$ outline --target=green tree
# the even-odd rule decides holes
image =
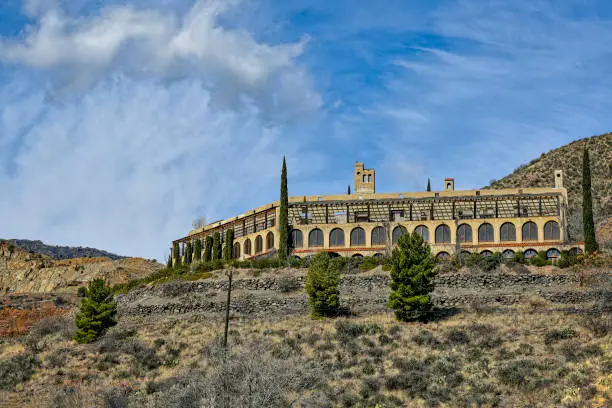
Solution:
[[[223,248],[223,258],[225,261],[229,261],[233,258],[232,257],[234,238],[234,230],[232,229],[228,229],[225,233],[225,240]]]
[[[173,245],[173,253],[174,265],[172,266],[180,266],[181,264],[181,260],[179,244],[180,243],[176,242]]]
[[[188,241],[186,245],[185,256],[185,264],[188,265],[192,263],[193,247],[191,241]]]
[[[222,259],[222,255],[221,250],[222,252],[221,243],[221,236],[219,232],[218,231],[213,234],[212,253],[212,261],[219,259]]]
[[[205,238],[205,239],[204,262],[208,262],[212,261],[213,236],[209,235]]]
[[[289,232],[288,217],[288,197],[287,174],[286,161],[284,156],[283,161],[281,175],[280,198],[279,220],[278,224],[279,232],[279,243],[278,256],[281,263],[286,263],[288,255],[288,236]]]
[[[78,329],[75,334],[74,338],[77,343],[90,343],[94,341],[104,333],[106,329],[117,324],[115,319],[116,313],[116,303],[113,302],[112,290],[102,278],[97,278],[90,281],[84,298],[81,299],[81,304],[80,311],[77,313],[75,322]]]
[[[425,191],[430,192],[431,192],[431,188],[430,179],[428,178],[427,186],[427,190]]]
[[[202,260],[202,243],[201,239],[196,239],[195,243],[194,254],[194,262],[197,263],[201,262]]]
[[[392,253],[391,285],[391,291],[388,306],[394,310],[397,320],[404,321],[424,320],[432,307],[432,302],[429,294],[435,289],[433,280],[437,272],[435,268],[435,260],[428,245],[418,233],[414,232],[400,237]]]
[[[593,214],[591,183],[591,176],[589,152],[585,146],[583,154],[583,201],[582,205],[583,223],[584,232],[585,250],[586,253],[592,253],[598,251],[598,245],[596,239]]]
[[[172,257],[171,253],[168,257],[167,264],[167,268],[172,268]]]
[[[350,185],[348,185],[347,192],[348,195],[351,195],[351,189]]]
[[[311,310],[311,317],[318,318],[336,314],[340,307],[339,296],[340,270],[336,262],[332,260],[327,252],[321,252],[314,256],[308,271],[305,289],[309,297],[309,302]]]

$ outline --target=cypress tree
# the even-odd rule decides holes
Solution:
[[[85,296],[81,300],[81,304],[80,311],[77,313],[75,323],[78,329],[73,337],[77,343],[91,343],[104,333],[106,329],[117,324],[115,319],[116,313],[116,305],[113,301],[112,289],[100,278],[96,278],[89,282],[88,287],[85,292]]]
[[[212,259],[213,238],[210,234],[209,234],[205,239],[205,241],[204,262],[210,262]]]
[[[172,257],[171,253],[168,257],[167,264],[167,268],[172,268]]]
[[[218,231],[213,234],[212,253],[212,260],[222,259],[221,246],[221,236],[219,232]]]
[[[428,178],[427,186],[427,190],[425,191],[430,192],[431,192],[431,190],[430,179]]]
[[[289,230],[288,219],[288,194],[286,161],[284,156],[283,161],[281,175],[280,198],[280,210],[278,227],[279,225],[279,247],[278,254],[280,262],[286,262],[288,255],[288,235]]]
[[[585,146],[583,154],[583,201],[582,205],[583,221],[585,248],[585,252],[589,254],[598,251],[598,245],[596,241],[593,213],[591,183],[591,176],[589,152]]]
[[[351,189],[350,185],[348,185],[347,192],[348,195],[352,194],[351,193]]]
[[[424,320],[432,307],[431,299],[429,294],[435,289],[433,280],[436,274],[435,261],[429,246],[417,232],[411,234],[406,234],[400,237],[397,244],[392,253],[391,285],[391,292],[389,298],[388,306],[393,309],[398,320],[403,321]]]
[[[228,229],[225,234],[225,241],[223,251],[223,258],[225,261],[229,261],[232,259],[232,255],[234,236],[234,230],[232,229]]]
[[[175,267],[181,265],[181,261],[180,250],[178,242],[175,242],[173,245],[173,253],[174,265]]]
[[[186,245],[185,256],[185,264],[188,265],[192,263],[193,246],[192,245],[191,241],[188,241]]]
[[[200,239],[196,239],[195,243],[194,256],[194,262],[197,263],[201,262],[202,260],[202,242]]]

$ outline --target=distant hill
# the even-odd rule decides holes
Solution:
[[[564,170],[564,186],[568,189],[570,234],[573,239],[582,239],[582,219],[581,215],[582,195],[582,160],[584,146],[588,146],[591,161],[592,187],[595,221],[596,225],[603,226],[612,216],[612,132],[600,135],[581,139],[543,154],[529,163],[521,166],[509,175],[499,180],[491,182],[489,188],[539,187],[554,186],[553,171],[559,169]]]
[[[102,250],[86,247],[81,247],[57,246],[44,244],[42,241],[36,240],[37,241],[29,240],[12,239],[8,240],[3,240],[10,242],[14,245],[27,251],[45,255],[57,260],[77,258],[85,258],[90,257],[94,258],[101,257],[106,257],[115,260],[123,259],[127,257],[118,255]]]

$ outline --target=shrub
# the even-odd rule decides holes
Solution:
[[[551,265],[551,261],[547,260],[547,256],[545,251],[539,251],[537,256],[533,256],[530,260],[530,264],[538,267],[542,267],[547,265]]]
[[[42,320],[32,327],[27,335],[23,339],[25,347],[33,353],[37,353],[43,351],[50,344],[47,344],[58,340],[55,337],[45,341],[45,337],[51,335],[57,335],[64,339],[68,340],[73,338],[75,331],[74,323],[70,320],[62,316],[52,317]]]
[[[337,262],[332,263],[328,253],[322,252],[315,256],[309,269],[306,282],[306,291],[309,296],[309,301],[311,309],[311,315],[315,318],[337,314],[340,308],[339,295],[339,290],[340,274],[337,268]]]
[[[81,307],[76,316],[76,325],[79,330],[75,333],[74,339],[79,343],[88,343],[92,342],[105,332],[107,328],[114,326],[117,323],[115,319],[116,313],[116,304],[112,300],[112,289],[100,278],[90,280],[86,295],[81,301]]]
[[[298,280],[292,277],[284,276],[282,276],[277,282],[279,289],[282,293],[286,293],[295,291],[301,288],[301,286]]]
[[[30,379],[39,363],[38,359],[32,355],[20,354],[7,359],[0,360],[0,390],[9,390],[17,385]]]
[[[191,241],[188,241],[186,245],[185,253],[184,257],[185,261],[185,264],[189,265],[192,263],[193,247]]]
[[[577,256],[577,253],[573,251],[563,250],[557,263],[558,268],[566,268],[570,267],[579,263],[579,260]]]
[[[78,297],[81,298],[85,297],[86,295],[86,287],[81,286],[81,287],[78,288],[77,293]]]
[[[211,259],[213,261],[222,259],[222,250],[221,237],[220,232],[216,231],[213,235],[213,237]]]
[[[547,332],[544,337],[544,343],[547,345],[553,344],[561,340],[573,338],[577,336],[577,334],[575,330],[571,328],[564,328],[562,329],[554,329]]]
[[[428,315],[433,305],[429,294],[434,290],[434,278],[436,274],[435,261],[431,253],[429,245],[416,233],[402,235],[392,253],[391,290],[388,306],[394,310],[396,318],[401,321],[424,320]]]
[[[600,314],[595,315],[591,315],[585,316],[582,320],[582,325],[593,333],[594,336],[600,338],[607,336],[612,330],[612,318],[608,315]]]
[[[453,345],[466,344],[470,342],[470,339],[467,333],[463,330],[456,328],[452,328],[443,333],[448,342]]]
[[[412,340],[417,344],[421,346],[439,346],[440,342],[433,334],[433,333],[425,329],[421,329],[417,334],[412,337]]]
[[[340,320],[335,323],[336,332],[339,340],[345,341],[364,335],[372,335],[381,333],[382,331],[381,327],[376,324],[360,324],[352,322],[349,320]]]
[[[527,260],[525,256],[523,251],[517,251],[514,255],[512,259],[512,262],[518,264],[523,264],[523,265],[527,263]]]

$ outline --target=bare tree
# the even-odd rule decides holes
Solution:
[[[206,219],[204,216],[200,216],[192,222],[192,226],[195,230],[196,229],[200,228],[206,225]]]

